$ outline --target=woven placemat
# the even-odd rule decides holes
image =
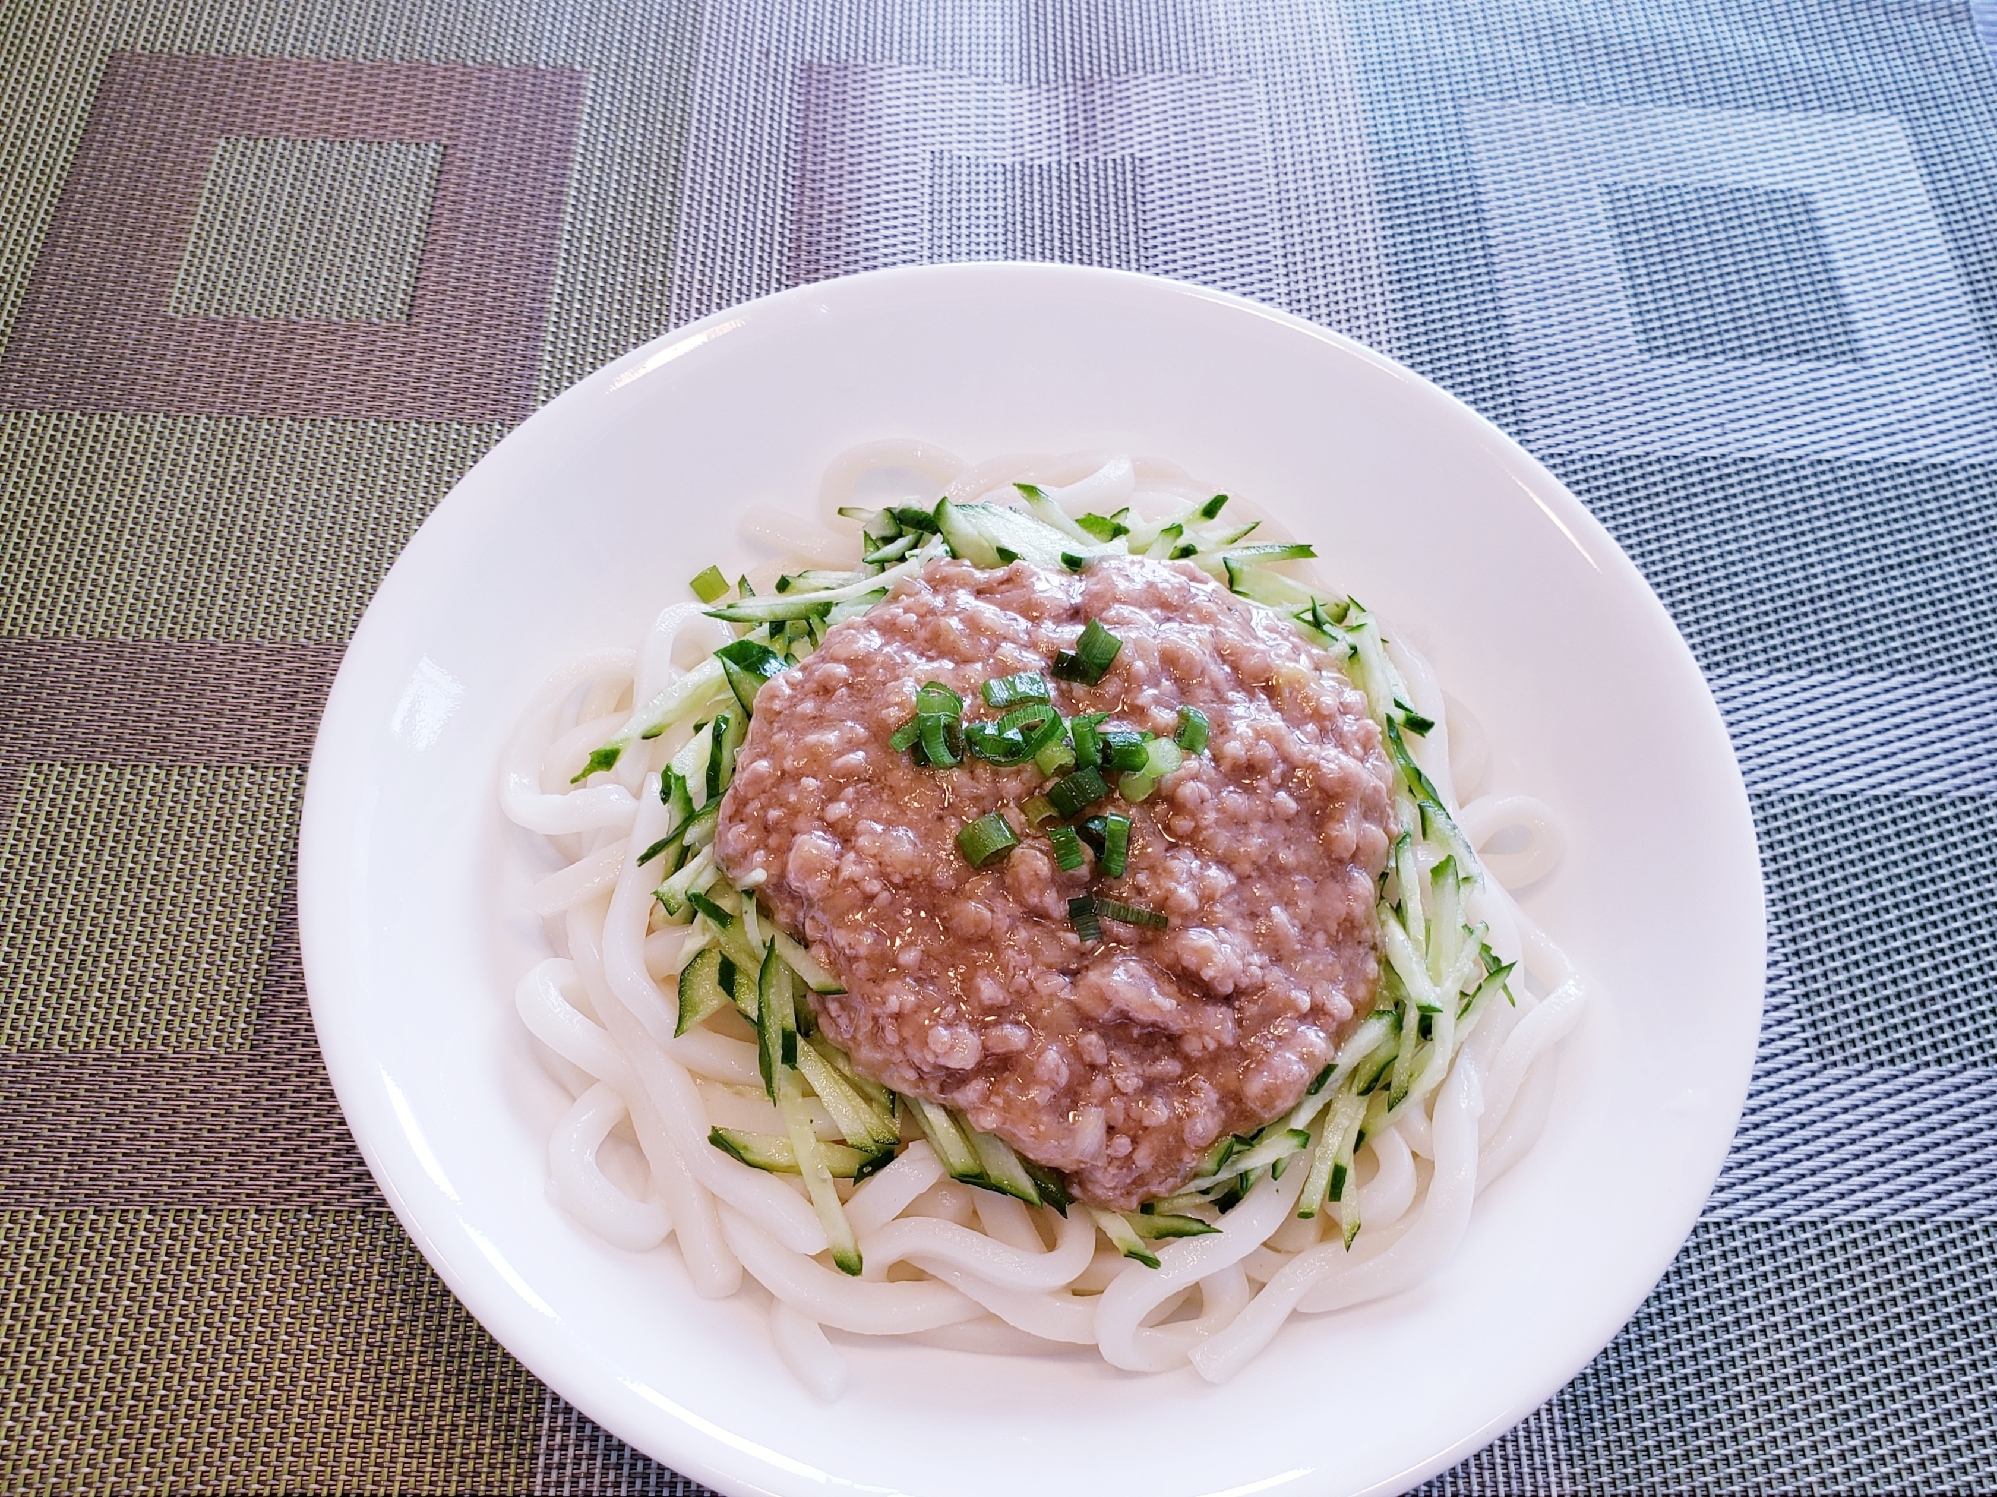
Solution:
[[[1459,393],[1546,459],[1636,558],[1691,642],[1736,735],[1769,875],[1772,969],[1762,1052],[1741,1133],[1700,1225],[1649,1303],[1573,1384],[1436,1492],[1997,1492],[1997,219],[1997,19],[1955,4],[1734,0],[1029,1],[1000,5],[285,0],[253,8],[166,0],[26,0],[0,19],[0,1162],[0,1489],[11,1491],[694,1492],[538,1385],[445,1292],[388,1213],[339,1118],[306,1016],[291,881],[304,762],[341,647],[397,550],[461,473],[532,408],[596,365],[690,317],[796,282],[891,264],[964,257],[1057,259],[1171,274],[1266,300],[1363,338]]]

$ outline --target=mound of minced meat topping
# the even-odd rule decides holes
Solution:
[[[715,852],[737,886],[761,871],[769,906],[847,989],[813,999],[822,1026],[864,1072],[892,1088],[953,1107],[1036,1163],[1064,1172],[1081,1200],[1121,1210],[1172,1192],[1222,1134],[1251,1132],[1296,1103],[1373,1000],[1377,982],[1375,891],[1389,851],[1390,768],[1363,697],[1281,617],[1243,602],[1191,564],[1108,557],[1071,576],[1016,563],[999,572],[939,559],[865,615],[833,626],[812,656],[764,685],[720,815]],[[1183,703],[1207,714],[1211,740],[1137,805],[1115,795],[1095,808],[1132,819],[1126,875],[1103,880],[1093,864],[1066,874],[1016,808],[1048,783],[1036,765],[923,767],[889,745],[925,681],[942,681],[976,707],[981,681],[1047,667],[1093,617],[1123,641],[1110,670],[1094,687],[1050,680],[1061,713],[1110,712],[1111,722],[1171,737]],[[1085,945],[1071,925],[1067,900],[1089,889],[1168,917],[1162,931],[1102,920],[1103,940]],[[1022,844],[981,870],[960,855],[953,840],[968,821],[1008,807]]]

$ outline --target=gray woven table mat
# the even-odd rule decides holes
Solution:
[[[290,880],[304,762],[339,651],[390,559],[458,475],[529,409],[605,359],[692,316],[803,280],[932,258],[1055,258],[1177,275],[1286,306],[1400,356],[1517,434],[1593,508],[1660,591],[1714,685],[1748,777],[1770,887],[1771,973],[1761,1055],[1741,1132],[1700,1225],[1655,1294],[1603,1355],[1521,1427],[1432,1486],[1446,1492],[1997,1492],[1997,140],[1997,16],[1951,4],[1441,1],[906,4],[282,0],[263,6],[27,0],[0,15],[0,1289],[0,1489],[691,1492],[542,1388],[463,1314],[388,1216],[333,1105],[305,1011]]]

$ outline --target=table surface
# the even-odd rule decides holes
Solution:
[[[396,551],[459,475],[530,409],[603,361],[693,316],[801,281],[914,260],[1054,258],[1165,273],[1281,304],[1401,357],[1517,435],[1592,507],[1664,597],[1726,711],[1752,796],[1770,893],[1770,987],[1759,1064],[1738,1140],[1698,1227],[1649,1302],[1573,1384],[1435,1491],[1927,1492],[1997,1490],[1997,542],[1997,26],[1979,8],[1917,0],[1292,0],[854,4],[831,0],[266,0],[23,0],[0,16],[0,1240],[0,1486],[11,1491],[687,1492],[698,1489],[604,1434],[515,1363],[451,1298],[386,1211],[332,1099],[306,1014],[292,888],[298,806],[316,718],[345,641]]]

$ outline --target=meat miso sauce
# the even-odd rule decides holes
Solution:
[[[1105,556],[1077,576],[1018,563],[996,571],[938,558],[866,614],[831,627],[817,651],[764,685],[720,813],[714,853],[738,888],[758,883],[776,916],[846,988],[815,1000],[820,1023],[863,1072],[897,1091],[953,1107],[1039,1165],[1062,1172],[1081,1200],[1120,1211],[1173,1193],[1219,1137],[1253,1131],[1294,1105],[1373,1003],[1379,978],[1375,905],[1390,846],[1392,768],[1363,696],[1282,618],[1250,606],[1192,564]],[[912,719],[924,683],[939,682],[964,699],[966,719],[998,717],[978,699],[982,683],[1038,672],[1062,715],[1106,713],[1102,727],[1172,738],[1190,707],[1208,724],[1206,743],[1129,801],[1112,774],[1094,811],[1129,820],[1123,872],[1110,877],[1102,850],[1084,846],[1080,868],[1062,870],[1049,837],[1021,810],[1052,783],[1035,761],[1003,766],[969,754],[945,768],[889,741]],[[1057,678],[1050,665],[1094,620],[1121,644],[1095,684]],[[977,867],[956,843],[960,830],[997,812],[1018,842]],[[1093,892],[1105,914],[1078,921],[1070,902]],[[1163,917],[1162,929],[1114,918],[1120,908]]]

